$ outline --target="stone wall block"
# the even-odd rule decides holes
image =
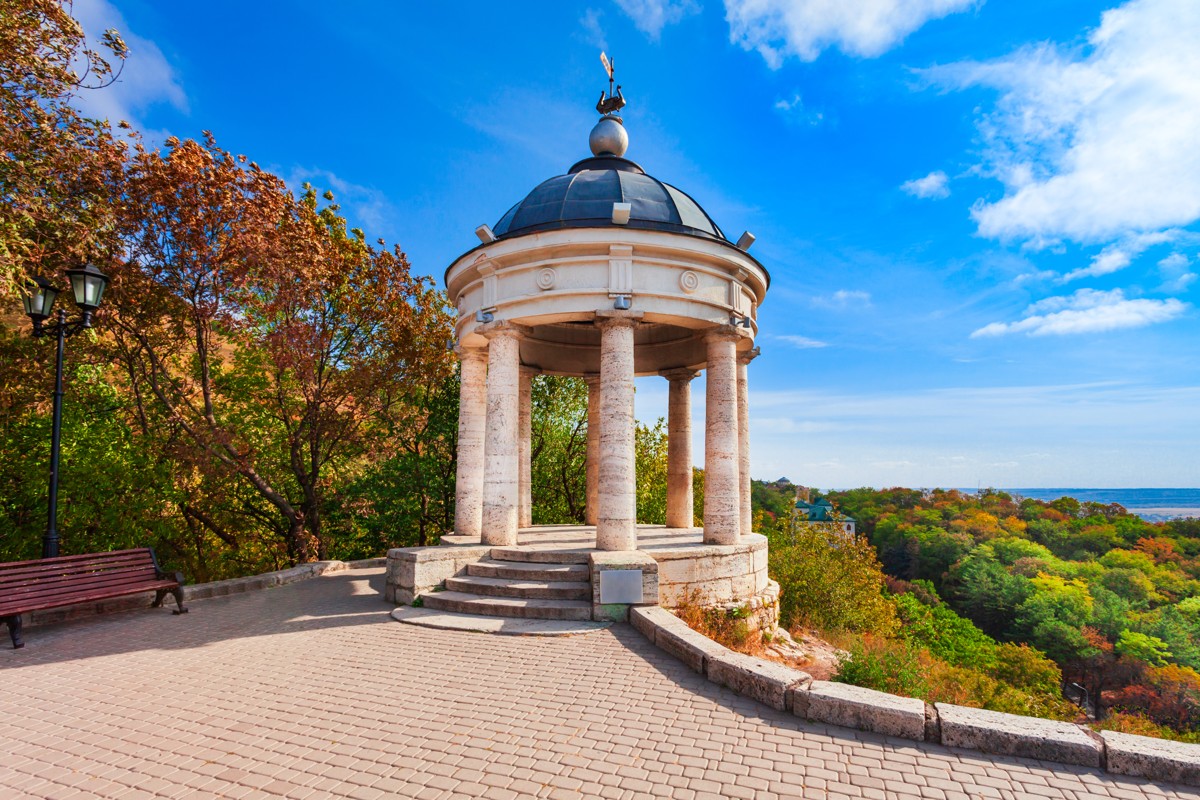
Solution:
[[[652,643],[656,643],[656,635],[660,622],[656,624],[656,617],[663,614],[671,616],[669,612],[658,606],[641,606],[630,610],[629,620],[633,627],[641,633]]]
[[[734,601],[744,600],[751,598],[758,593],[757,576],[751,573],[731,577],[731,594]]]
[[[989,753],[1039,759],[1096,768],[1101,766],[1104,747],[1080,726],[1070,723],[1015,715],[992,711],[938,703],[936,707],[941,729],[941,743],[946,746],[974,749]]]
[[[758,573],[766,574],[768,569],[768,551],[765,547],[752,552],[753,570]]]
[[[693,630],[681,620],[662,607],[634,607],[630,612],[631,619],[641,618],[633,624],[641,630],[646,627],[653,627],[655,633],[652,639],[658,648],[677,658],[697,673],[704,674],[706,660],[728,651],[723,646]]]
[[[722,652],[707,655],[705,661],[705,672],[710,681],[726,687],[738,694],[758,701],[778,710],[788,710],[788,702],[796,696],[796,689],[811,683],[812,679],[808,674],[774,662],[721,648]]]
[[[806,692],[798,693],[795,698],[794,713],[809,720],[920,741],[925,739],[925,703],[919,699],[901,697],[870,689],[834,682],[814,681]]]
[[[1200,785],[1200,745],[1182,743],[1104,730],[1100,735],[1105,743],[1107,752],[1107,770],[1112,773],[1146,778],[1150,780],[1183,783],[1195,786]]]
[[[659,571],[660,581],[664,583],[689,583],[695,580],[694,560],[677,559],[679,560],[667,560],[659,561]]]
[[[396,604],[410,604],[414,598],[439,586],[447,579],[463,573],[467,565],[489,556],[491,548],[486,546],[433,546],[429,547],[395,548],[388,551],[385,598]]]

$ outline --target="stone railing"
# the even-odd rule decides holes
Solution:
[[[1200,786],[1200,746],[1109,731],[1097,732],[1078,724],[1015,715],[897,696],[852,685],[814,680],[806,673],[775,662],[731,651],[687,626],[682,620],[661,607],[638,607],[630,610],[630,622],[655,644],[713,682],[782,711],[789,711],[804,719],[904,738],[996,754],[1091,767],[1118,774]]]

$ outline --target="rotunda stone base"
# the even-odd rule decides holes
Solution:
[[[639,538],[639,548],[655,559],[658,564],[659,604],[671,609],[687,602],[709,607],[745,604],[768,591],[767,555],[768,549],[766,537],[759,534],[744,535],[736,545],[711,545],[687,541],[682,537],[676,543],[669,534],[652,538],[643,533]],[[700,529],[693,529],[699,539]]]

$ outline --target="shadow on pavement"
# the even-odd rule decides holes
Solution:
[[[188,602],[189,614],[173,616],[168,607],[138,609],[94,616],[53,624],[25,627],[25,648],[13,651],[5,628],[0,627],[0,669],[61,662],[153,649],[172,650],[195,648],[227,640],[387,623],[392,606],[383,600],[384,572],[380,568],[343,571],[273,588]]]

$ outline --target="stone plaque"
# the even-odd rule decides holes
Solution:
[[[619,569],[600,571],[600,604],[639,604],[643,602],[643,571],[636,569]]]

